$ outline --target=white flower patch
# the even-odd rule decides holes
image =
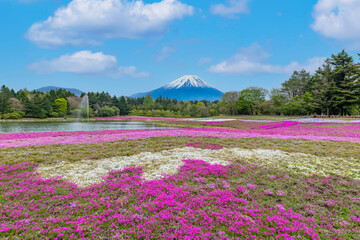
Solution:
[[[314,155],[301,153],[291,153],[278,150],[258,149],[249,150],[245,149],[233,148],[235,149],[228,149],[230,157],[232,155],[234,159],[240,159],[244,160],[250,164],[266,167],[273,167],[285,170],[290,170],[299,173],[308,175],[315,174],[325,176],[334,175],[347,176],[356,179],[360,179],[360,161],[357,159],[346,159],[330,157],[319,157]]]
[[[133,166],[143,166],[143,178],[147,180],[157,179],[161,177],[162,174],[175,174],[178,167],[184,164],[181,160],[186,159],[200,159],[213,164],[219,164],[226,165],[230,163],[213,155],[215,151],[211,150],[186,147],[162,151],[157,153],[143,152],[143,153],[131,156],[121,156],[99,160],[84,160],[73,163],[63,162],[51,165],[43,166],[39,166],[37,170],[43,177],[50,177],[63,176],[63,179],[69,180],[81,186],[87,186],[102,181],[101,177],[107,174],[109,170],[118,170]]]
[[[242,160],[246,162],[250,165],[254,165],[274,167],[281,169],[288,170],[304,174],[315,174],[327,176],[331,174],[335,174],[345,176],[349,176],[356,179],[360,179],[359,166],[359,161],[355,159],[351,160],[346,160],[337,158],[319,157],[313,155],[300,153],[289,153],[278,150],[256,149],[251,150],[238,148],[214,150],[184,147],[154,153],[146,152],[131,156],[120,156],[99,160],[84,160],[73,163],[63,162],[50,165],[42,165],[38,167],[37,171],[45,178],[60,176],[77,184],[82,187],[103,181],[101,176],[105,176],[109,170],[120,170],[132,166],[142,166],[144,172],[143,177],[147,180],[158,179],[163,174],[175,174],[178,168],[184,164],[183,159],[200,159],[212,164],[228,165],[234,160]]]

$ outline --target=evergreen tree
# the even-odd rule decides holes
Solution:
[[[304,69],[299,72],[295,70],[289,80],[285,81],[282,85],[282,91],[287,94],[288,98],[291,99],[295,97],[302,97],[305,91],[305,87],[307,83],[310,79],[311,78],[310,73],[306,72]]]
[[[356,81],[356,68],[352,57],[343,50],[343,51],[336,55],[332,55],[329,62],[332,66],[333,72],[332,70],[331,78],[335,85],[334,94],[335,103],[335,107],[338,108],[339,114],[343,115],[347,115],[347,108],[352,105],[358,101],[357,92],[356,90],[357,86],[355,83]]]
[[[119,105],[120,115],[128,115],[130,111],[130,109],[127,101],[123,95],[119,100]]]
[[[149,95],[146,95],[143,102],[143,106],[145,110],[152,110],[154,106],[154,101],[151,95],[152,94],[147,94]]]
[[[44,109],[44,105],[43,107],[44,102],[43,98],[40,93],[35,93],[33,97],[30,102],[31,104],[27,105],[31,108],[29,110],[30,116],[40,118],[45,118],[48,116],[48,112]]]
[[[51,98],[50,94],[47,94],[43,99],[43,101],[41,105],[42,107],[46,112],[47,117],[50,116],[50,115],[53,111]]]
[[[0,113],[9,113],[11,110],[11,106],[9,102],[9,100],[11,97],[11,92],[4,84],[1,88],[0,93]]]
[[[311,93],[314,98],[313,106],[315,111],[319,114],[324,114],[328,115],[333,114],[334,104],[334,89],[335,85],[331,78],[332,71],[331,66],[328,59],[326,60],[324,65],[317,70],[316,72],[307,83],[305,89],[307,92]]]
[[[118,98],[114,95],[112,99],[112,105],[118,108],[119,110],[120,108],[119,98]]]
[[[97,104],[98,104],[101,106],[99,107],[110,106],[112,105],[112,99],[109,93],[101,92],[98,96],[97,100]]]

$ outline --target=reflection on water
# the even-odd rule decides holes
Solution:
[[[168,129],[168,127],[161,127],[153,123],[145,122],[40,122],[4,122],[0,124],[0,133],[9,133],[32,132],[46,132],[69,131],[89,131],[102,130],[135,129]]]

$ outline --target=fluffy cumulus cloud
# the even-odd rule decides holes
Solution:
[[[236,16],[236,14],[243,13],[248,13],[249,11],[248,5],[249,1],[250,0],[228,0],[228,4],[227,5],[223,4],[213,4],[210,9],[211,13],[216,15],[220,15],[224,17],[228,17],[232,18]]]
[[[55,59],[49,60],[42,60],[38,62],[32,64],[27,67],[30,70],[35,72],[39,74],[49,74],[58,72],[62,72],[95,76],[104,76],[117,79],[125,76],[137,78],[147,77],[149,74],[146,72],[139,72],[135,66],[118,66],[116,57],[110,55],[106,55],[101,52],[93,53],[89,51],[81,51],[71,55],[67,54]]]
[[[223,74],[245,75],[262,74],[291,74],[295,70],[299,70],[304,69],[308,71],[313,72],[324,63],[325,59],[324,57],[315,57],[310,59],[304,64],[300,64],[297,62],[292,62],[287,65],[274,65],[267,62],[270,55],[265,51],[257,44],[253,44],[249,47],[245,48],[240,48],[235,55],[230,58],[215,65],[210,66],[208,70],[209,72]]]
[[[51,48],[66,45],[91,45],[96,44],[105,39],[114,38],[138,38],[151,35],[157,36],[166,33],[170,22],[193,14],[194,8],[177,0],[163,0],[159,2],[146,4],[141,0],[132,1],[126,0],[73,0],[65,7],[59,8],[54,14],[45,21],[36,23],[31,26],[26,35],[28,39],[35,43],[40,47]]]
[[[360,0],[319,0],[315,6],[313,12],[314,22],[312,25],[313,30],[320,33],[325,36],[331,38],[339,40],[355,40],[360,42]]]

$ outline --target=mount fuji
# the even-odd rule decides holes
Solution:
[[[224,93],[214,88],[204,81],[197,76],[193,75],[186,75],[160,88],[153,90],[149,92],[142,93],[138,93],[131,96],[135,98],[139,97],[143,97],[149,94],[155,99],[160,96],[164,98],[176,99],[185,101],[196,100],[206,100],[211,101],[220,100],[223,94]]]

